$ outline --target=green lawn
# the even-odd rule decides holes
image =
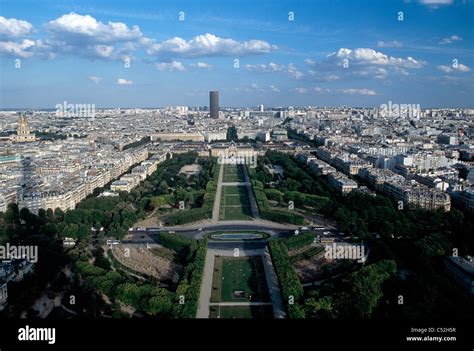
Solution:
[[[244,207],[238,206],[240,207],[225,207],[223,211],[224,211],[220,219],[223,220],[248,220],[251,215],[250,211],[250,207]]]
[[[223,178],[223,182],[242,182],[244,181],[244,177],[241,165],[225,165]]]
[[[223,186],[222,190],[219,217],[220,220],[245,220],[249,219],[252,215],[250,204],[250,200],[248,194],[247,188],[243,186]]]
[[[273,310],[271,306],[211,306],[210,311],[210,318],[221,318],[228,319],[232,318],[245,319],[253,318],[258,319],[273,319]]]
[[[238,258],[230,257],[215,257],[215,261],[212,287],[211,302],[269,302],[270,300],[261,256],[251,256]],[[244,291],[246,295],[242,297],[234,296],[234,291]]]
[[[237,186],[223,186],[223,190],[224,188],[227,195],[234,195],[236,196],[242,194],[243,190],[247,189],[245,187]]]
[[[224,197],[225,202],[224,206],[240,206],[240,205],[242,202],[239,195],[226,195],[225,199]],[[246,198],[245,200],[247,200]]]

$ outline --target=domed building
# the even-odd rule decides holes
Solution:
[[[16,135],[12,135],[10,136],[10,140],[14,142],[32,142],[36,141],[36,137],[34,133],[31,133],[24,115],[20,115],[18,123],[20,123],[19,124]]]

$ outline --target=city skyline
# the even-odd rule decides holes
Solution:
[[[427,108],[472,108],[473,82],[473,23],[470,19],[474,10],[473,1],[422,0],[417,1],[392,1],[382,4],[372,4],[370,11],[362,11],[358,5],[346,2],[279,2],[220,4],[210,1],[198,5],[188,2],[155,4],[143,1],[137,10],[132,3],[85,2],[75,5],[52,1],[33,12],[29,1],[2,4],[0,23],[0,58],[2,65],[0,91],[0,108],[51,108],[66,101],[76,104],[95,104],[96,108],[131,107],[151,108],[170,105],[207,106],[209,90],[220,91],[222,107],[264,106],[346,106],[377,107],[390,101],[400,104],[418,104]]]

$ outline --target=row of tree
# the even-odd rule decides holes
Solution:
[[[271,240],[269,243],[269,249],[278,277],[283,297],[287,310],[289,318],[304,318],[304,311],[300,303],[304,293],[302,286],[289,257],[287,248],[283,240]]]

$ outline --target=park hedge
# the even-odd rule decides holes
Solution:
[[[309,232],[293,236],[289,238],[284,242],[286,246],[289,250],[294,249],[303,248],[301,247],[307,246],[313,243],[315,236],[316,235],[312,232]]]
[[[207,240],[203,240],[198,243],[197,249],[193,250],[193,255],[194,257],[192,262],[187,265],[185,274],[176,291],[180,291],[184,292],[185,302],[181,307],[179,313],[179,317],[191,319],[196,317],[199,303],[199,298],[202,281],[204,273],[204,269],[207,250]]]
[[[269,250],[278,276],[283,297],[287,310],[289,318],[304,318],[304,311],[299,303],[304,294],[303,288],[291,262],[286,246],[282,240],[274,240],[269,242]],[[293,298],[293,304],[289,303],[292,296]]]
[[[179,253],[182,252],[192,246],[195,242],[195,240],[182,236],[178,234],[172,234],[164,232],[160,232],[160,244],[165,247],[169,249],[173,250]]]

